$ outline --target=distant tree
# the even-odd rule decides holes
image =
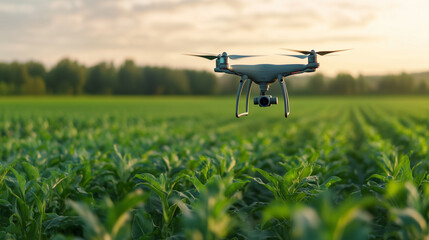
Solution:
[[[39,77],[43,79],[46,77],[46,69],[44,65],[42,63],[34,61],[30,61],[26,63],[25,64],[26,68],[28,73],[30,77]]]
[[[336,76],[336,77],[329,85],[329,92],[333,94],[339,94],[352,95],[357,93],[355,79],[349,74],[345,73],[341,73]]]
[[[371,89],[369,84],[368,82],[363,75],[360,74],[356,80],[356,90],[357,94],[366,94],[370,93]]]
[[[45,82],[40,76],[35,77],[31,77],[29,76],[25,81],[23,85],[22,86],[22,94],[27,95],[42,95],[46,93],[46,89]]]
[[[118,77],[117,84],[115,90],[115,94],[136,94],[140,93],[145,90],[140,88],[144,87],[145,79],[141,69],[135,64],[133,60],[127,59],[120,67],[118,73]]]
[[[13,84],[10,72],[10,69],[9,64],[5,63],[0,63],[0,95],[6,95],[13,94]]]
[[[9,78],[10,76],[9,82],[11,82],[11,84],[10,89],[12,94],[22,94],[22,87],[29,77],[27,70],[24,65],[17,62],[12,62],[9,66]]]
[[[8,95],[10,94],[9,89],[9,84],[5,83],[7,82],[1,81],[0,82],[0,96],[4,95]]]
[[[398,76],[398,86],[401,90],[402,88],[403,93],[408,94],[412,94],[415,90],[415,85],[413,76],[404,72],[399,75]]]
[[[164,91],[162,92],[165,94],[179,94],[181,95],[190,93],[190,86],[188,78],[186,74],[183,70],[179,70],[165,69],[164,72],[165,76],[164,77],[161,81],[163,86]]]
[[[117,77],[117,73],[113,63],[102,62],[88,69],[87,77],[85,85],[85,92],[91,94],[112,94],[114,90],[116,83]]]
[[[218,92],[218,81],[215,75],[206,71],[184,70],[189,82],[190,92],[193,94],[203,95],[206,94],[214,94]]]
[[[222,94],[235,94],[237,93],[237,89],[239,85],[240,77],[238,76],[226,74],[224,74],[217,78],[219,88],[219,92]]]
[[[85,82],[85,74],[86,70],[84,66],[81,66],[77,61],[73,61],[67,58],[60,61],[56,66],[54,66],[48,74],[46,83],[48,91],[54,94],[72,94],[77,95],[83,93],[83,89]]]
[[[9,64],[0,64],[0,95],[6,95],[11,94],[18,95],[22,94],[27,95],[37,95],[45,93],[45,85],[44,81],[42,77],[44,71],[41,71],[41,74],[34,74],[34,76],[30,75],[28,70],[28,66],[33,70],[35,68],[31,68],[34,65],[22,64],[17,62],[13,62]]]
[[[429,93],[429,90],[426,82],[425,81],[421,81],[418,86],[415,92],[419,94],[424,94]]]
[[[324,75],[320,73],[318,73],[311,76],[308,82],[307,89],[308,92],[312,94],[322,94],[325,92],[325,88]]]
[[[26,95],[42,95],[46,93],[46,83],[45,85],[46,71],[45,66],[41,63],[39,62],[31,61],[24,64],[24,66],[28,74],[23,84],[22,89],[22,93]]]
[[[164,77],[162,68],[154,67],[146,66],[148,67],[144,67],[143,71],[144,77],[147,81],[147,88],[145,92],[147,94],[159,94],[163,92],[162,86],[160,86],[160,81]]]
[[[0,63],[0,82],[3,82],[7,84],[10,84],[12,80],[10,76],[10,68],[8,63]]]
[[[168,68],[162,67],[144,67],[144,75],[148,82],[147,85],[147,90],[148,88],[147,94],[189,94],[191,90],[190,89],[189,80],[187,74],[182,70],[176,70]]]
[[[397,86],[397,81],[396,76],[392,75],[386,75],[388,76],[383,76],[379,82],[377,88],[378,92],[384,94],[392,94],[397,93],[398,89],[399,90]]]
[[[411,75],[404,73],[403,73],[399,75],[389,75],[382,77],[382,78],[378,84],[377,88],[378,92],[382,93],[383,94],[410,94],[414,92],[414,79]]]

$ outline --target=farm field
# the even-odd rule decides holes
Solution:
[[[234,115],[235,99],[230,97],[49,97],[0,98],[0,239],[429,239],[429,97],[291,97],[291,116],[284,119],[282,103],[265,109],[251,105],[249,116],[236,119]]]

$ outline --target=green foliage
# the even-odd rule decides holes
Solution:
[[[212,74],[208,72],[203,72],[191,70],[185,70],[185,74],[186,74],[189,80],[190,92],[194,94],[201,95],[206,95],[216,93],[218,92],[218,81],[215,75]],[[236,83],[238,81],[231,80],[232,83]]]
[[[115,87],[115,93],[120,94],[135,94],[139,93],[146,88],[145,78],[143,78],[142,73],[138,66],[136,66],[133,60],[128,59],[121,65],[118,71],[118,81]]]
[[[329,85],[329,92],[333,94],[334,94],[356,95],[358,93],[357,90],[357,85],[355,79],[350,74],[342,73],[341,73],[336,76],[336,78],[331,81]]]
[[[116,81],[117,81],[116,70],[113,63],[102,62],[88,69],[86,82],[85,87],[85,92],[91,94],[111,94],[114,92]]]
[[[370,234],[371,228],[370,224],[372,219],[371,215],[364,209],[376,203],[371,199],[362,199],[358,200],[352,199],[348,199],[340,204],[335,206],[331,205],[333,199],[329,192],[320,195],[307,205],[297,202],[275,202],[265,209],[263,213],[263,222],[265,227],[273,227],[280,235],[287,223],[292,223],[292,231],[290,236],[295,239],[368,239]]]
[[[229,95],[236,94],[238,84],[240,77],[228,74],[216,75],[212,72],[186,69],[174,69],[167,67],[139,66],[131,59],[127,59],[117,67],[111,62],[103,62],[87,67],[71,59],[63,58],[52,68],[47,70],[42,63],[34,61],[23,63],[16,62],[8,63],[0,63],[0,96],[9,95],[42,95],[46,94],[73,95],[89,94],[100,95],[183,95],[187,94],[194,95],[211,95],[218,94]],[[383,76],[365,76],[361,75],[354,77],[347,73],[339,73],[332,79],[320,73],[313,74],[301,74],[287,78],[287,87],[292,94],[331,95],[348,95],[393,94],[400,95],[404,94],[408,95],[415,94],[421,95],[429,93],[429,79],[427,73],[389,75]],[[272,85],[271,92],[274,96],[282,94],[278,83]],[[258,93],[257,89],[253,87],[253,94]]]
[[[229,209],[236,198],[234,195],[250,181],[243,181],[239,180],[234,182],[232,177],[228,177],[223,179],[218,175],[213,175],[204,186],[198,179],[194,177],[191,179],[198,192],[198,198],[192,199],[189,207],[182,202],[178,203],[183,213],[183,223],[187,240],[188,239],[223,239],[228,235],[236,224],[233,218],[228,212]]]
[[[35,77],[39,77],[43,79],[46,77],[46,72],[47,74],[45,67],[42,63],[34,61],[30,61],[26,63],[25,63],[29,76],[35,78]]]
[[[46,88],[44,80],[40,77],[28,77],[24,83],[22,87],[22,93],[26,95],[41,95],[45,94],[46,90]]]
[[[399,75],[392,75],[384,76],[378,84],[378,88],[381,93],[394,94],[408,94],[413,93],[414,89],[414,80],[412,76],[408,74],[404,73],[403,73]]]
[[[87,205],[69,200],[68,203],[77,213],[85,224],[85,238],[88,239],[126,239],[131,235],[130,220],[130,210],[141,204],[146,200],[141,190],[130,193],[126,197],[119,202],[114,203],[107,198],[102,206],[102,209],[106,214],[104,223],[101,223],[98,217],[91,210]]]
[[[66,57],[59,62],[52,69],[48,74],[46,81],[48,92],[55,94],[68,94],[77,95],[82,93],[83,87],[85,83],[85,68],[76,61],[71,60]]]
[[[309,79],[307,88],[309,93],[314,94],[323,94],[325,91],[325,82],[324,75],[319,73],[312,75]]]
[[[254,107],[249,118],[237,120],[231,112],[233,98],[181,97],[62,98],[44,97],[38,99],[6,97],[0,100],[0,239],[267,239],[427,239],[429,235],[429,136],[427,115],[429,98],[292,98],[294,114],[286,120],[282,116],[282,108],[273,106],[269,109]],[[96,78],[114,69],[106,63],[91,70]],[[148,69],[135,68],[145,75]]]

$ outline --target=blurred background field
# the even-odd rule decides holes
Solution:
[[[0,99],[0,168],[0,204],[1,208],[0,235],[3,239],[65,239],[69,237],[101,239],[183,239],[351,239],[423,239],[428,236],[429,200],[429,141],[429,99],[425,97],[398,96],[380,97],[291,97],[292,111],[288,119],[284,119],[281,104],[267,108],[251,107],[250,116],[238,119],[234,118],[234,97],[159,97],[6,97]]]

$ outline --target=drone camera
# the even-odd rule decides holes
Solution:
[[[254,103],[255,105],[259,105],[261,107],[268,107],[272,105],[272,104],[276,104],[278,103],[278,99],[277,97],[273,97],[270,95],[261,95],[263,96],[255,97],[254,99]]]

